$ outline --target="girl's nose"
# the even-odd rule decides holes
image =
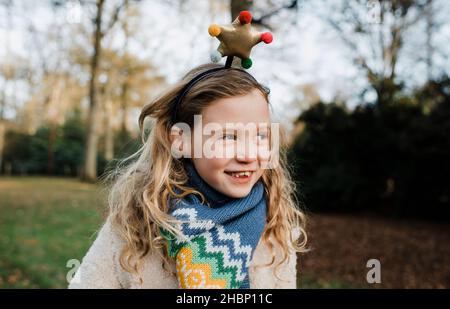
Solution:
[[[257,160],[258,156],[258,148],[256,143],[249,141],[245,142],[247,143],[238,143],[237,147],[236,156],[237,161],[250,162]]]

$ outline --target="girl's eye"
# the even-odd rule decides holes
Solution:
[[[234,134],[224,134],[222,137],[223,140],[236,140],[236,135]]]
[[[269,136],[265,133],[259,133],[258,135],[258,139],[259,141],[263,141],[267,139],[268,137]]]

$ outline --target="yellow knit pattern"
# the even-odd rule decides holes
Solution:
[[[200,263],[196,264],[193,260],[193,253],[191,248],[187,247],[182,247],[178,253],[176,259],[176,267],[178,275],[180,286],[183,289],[223,289],[227,287],[227,281],[224,279],[214,279],[212,275],[211,265],[204,263]]]

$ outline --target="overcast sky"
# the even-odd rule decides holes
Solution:
[[[271,45],[259,44],[252,51],[253,66],[249,71],[259,80],[270,87],[272,104],[275,110],[275,120],[292,120],[297,117],[300,110],[292,110],[292,102],[298,94],[295,88],[302,84],[314,84],[323,101],[330,101],[338,94],[352,105],[358,102],[356,95],[367,85],[365,79],[353,64],[350,55],[351,51],[340,41],[339,36],[318,17],[318,10],[322,15],[328,9],[312,4],[301,5],[297,13],[293,11],[285,11],[269,20],[274,26],[274,41]],[[208,26],[212,23],[227,24],[230,18],[227,10],[221,11],[219,7],[229,0],[217,0],[212,9],[208,0],[187,1],[181,9],[172,5],[173,1],[147,0],[140,4],[140,12],[143,16],[138,27],[139,43],[131,43],[130,50],[135,54],[156,64],[160,72],[167,77],[169,83],[175,82],[188,70],[201,63],[210,62],[209,53],[219,45],[218,40],[209,36],[207,32]],[[52,15],[48,6],[44,5],[44,1],[31,3],[18,0],[12,11],[11,26],[5,17],[6,11],[2,9],[0,13],[0,44],[4,46],[8,43],[10,54],[17,54],[29,57],[23,18],[31,19],[34,26],[39,30],[43,31],[52,24]],[[423,66],[415,65],[414,56],[399,63],[399,72],[405,76],[409,84],[413,86],[425,82],[426,72]],[[59,24],[69,27],[79,22],[84,23],[89,22],[87,12],[78,10],[76,6],[69,5],[59,11]],[[439,45],[444,54],[450,55],[450,27],[447,22],[436,35],[439,39]],[[450,72],[448,58],[436,57],[435,62],[442,71]],[[415,38],[410,48],[423,48],[425,38],[420,36]],[[256,1],[255,14],[265,9],[264,1]],[[449,4],[445,4],[440,16],[450,16]],[[114,44],[118,46],[124,42],[118,35],[114,40]],[[0,56],[4,62],[7,48],[1,48]],[[415,36],[412,31],[408,36]],[[442,0],[436,2],[443,4]]]

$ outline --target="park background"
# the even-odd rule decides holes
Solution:
[[[210,23],[227,24],[244,8],[253,12],[253,27],[274,33],[274,42],[266,46],[258,45],[253,49],[251,73],[270,88],[275,121],[282,123],[288,134],[286,148],[297,190],[299,204],[308,214],[309,252],[298,256],[298,288],[450,288],[450,282],[450,69],[450,7],[445,0],[386,0],[374,1],[352,0],[253,0],[67,0],[0,0],[0,288],[65,288],[69,260],[82,258],[93,241],[107,211],[105,187],[100,180],[104,172],[138,148],[140,142],[137,121],[140,109],[192,67],[209,61],[209,53],[218,46],[218,41],[207,34]],[[366,281],[367,263],[372,258],[381,262],[381,283],[371,285]]]

